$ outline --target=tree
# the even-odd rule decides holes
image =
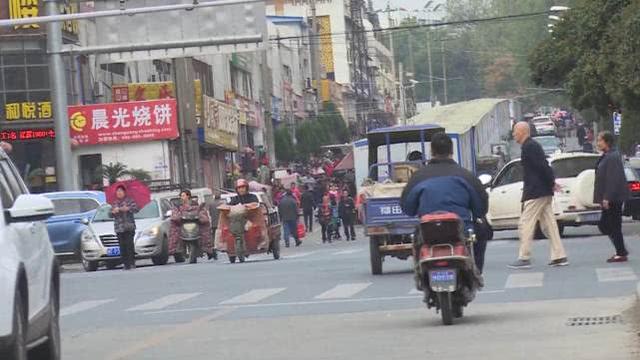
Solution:
[[[152,178],[151,174],[147,171],[143,169],[131,169],[126,171],[126,175],[130,176],[131,178],[136,179],[143,182],[148,182],[152,180]]]
[[[121,178],[128,175],[127,166],[119,162],[113,163],[110,162],[109,165],[102,165],[102,178],[107,179],[110,185],[115,183]]]
[[[294,148],[292,139],[288,129],[285,127],[281,127],[276,130],[274,134],[274,139],[276,156],[278,160],[285,161],[292,161],[295,155],[294,152]]]

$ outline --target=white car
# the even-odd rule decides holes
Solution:
[[[556,135],[556,126],[552,119],[546,115],[542,117],[535,117],[532,121],[535,128],[538,136],[545,135]]]
[[[134,239],[136,259],[151,259],[154,265],[165,265],[169,259],[168,250],[168,240],[170,228],[169,212],[171,205],[168,198],[160,198],[153,196],[151,202],[138,212],[135,216],[137,231]],[[119,243],[115,233],[113,219],[110,215],[111,211],[110,205],[104,205],[98,209],[95,215],[88,224],[88,228],[83,232],[81,240],[82,263],[85,271],[96,271],[100,265],[104,264],[108,269],[112,269],[121,263]],[[179,257],[177,261],[181,262]]]
[[[53,203],[47,198],[37,195],[29,195],[26,187],[7,155],[0,149],[0,200],[2,207],[0,214],[0,292],[0,359],[27,359],[27,356],[37,359],[60,359],[59,296],[59,269],[44,221],[54,213]]]
[[[593,203],[593,190],[594,170],[599,156],[595,154],[581,153],[569,153],[567,154],[555,154],[548,158],[555,175],[557,183],[562,187],[561,192],[555,194],[553,207],[561,235],[565,226],[594,225],[598,223],[601,211],[598,205]],[[491,182],[488,189],[489,197],[489,209],[487,219],[493,230],[510,230],[517,229],[521,214],[521,201],[523,189],[523,172],[519,158],[505,166]]]

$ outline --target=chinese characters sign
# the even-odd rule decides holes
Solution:
[[[207,96],[203,96],[204,108],[204,124],[205,142],[230,150],[238,150],[238,145],[239,113],[237,109],[232,106],[216,100]]]
[[[11,103],[5,104],[5,118],[7,121],[41,119],[48,119],[52,118],[52,107],[51,102],[31,102]]]
[[[160,100],[78,106],[70,106],[68,109],[71,137],[77,141],[80,146],[85,145],[126,143],[167,139],[174,139],[179,136],[177,120],[176,101],[172,99],[164,99]]]
[[[173,82],[154,82],[152,83],[137,83],[114,85],[112,87],[112,98],[114,102],[143,101],[160,99],[175,98],[175,88]],[[197,78],[194,82],[196,116],[200,118],[202,111],[202,82]]]
[[[10,19],[23,19],[44,16],[44,0],[8,0],[9,11],[8,11]],[[77,20],[71,20],[62,23],[63,31],[69,34],[76,35],[79,33],[79,25]],[[71,14],[79,12],[77,3],[72,3],[67,5],[61,4],[59,5],[61,14]],[[15,30],[24,29],[40,29],[44,27],[38,24],[37,24],[29,24],[25,25],[18,25],[14,27]]]
[[[54,129],[48,128],[44,128],[42,129],[32,129],[10,130],[6,130],[0,131],[0,141],[13,141],[30,140],[51,139],[55,139],[55,133]]]

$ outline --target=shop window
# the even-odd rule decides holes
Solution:
[[[48,67],[44,66],[33,66],[27,68],[27,79],[30,89],[49,89],[49,76]]]
[[[25,67],[4,67],[4,72],[6,84],[6,90],[26,90],[26,84]]]

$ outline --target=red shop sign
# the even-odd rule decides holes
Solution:
[[[9,130],[4,130],[0,131],[0,141],[13,141],[32,140],[51,139],[55,139],[55,133],[54,129],[48,128],[35,128],[31,129]]]
[[[79,146],[88,145],[140,142],[167,139],[174,139],[179,136],[177,120],[176,99],[162,99],[158,100],[99,104],[68,107],[71,137],[77,141]]]

